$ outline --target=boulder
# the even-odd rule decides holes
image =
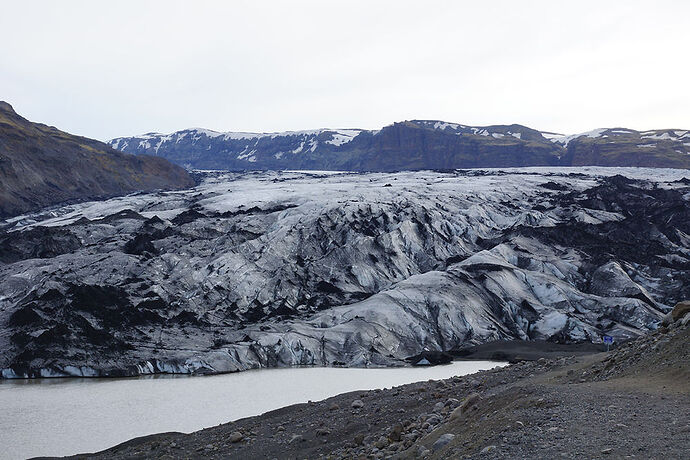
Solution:
[[[444,447],[455,438],[454,434],[447,433],[442,435],[433,443],[432,448],[434,452]]]
[[[690,301],[684,301],[677,303],[671,312],[671,316],[674,322],[679,320],[683,318],[686,314],[690,313]]]
[[[396,423],[392,428],[389,433],[388,436],[389,440],[393,441],[394,442],[398,442],[401,440],[401,436],[403,429],[402,425],[400,423]]]
[[[244,435],[238,431],[234,431],[236,432],[231,433],[229,437],[229,441],[232,443],[237,443],[243,440],[244,439]]]

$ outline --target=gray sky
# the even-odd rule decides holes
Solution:
[[[437,119],[474,125],[518,123],[543,130],[569,134],[599,127],[623,126],[635,129],[690,128],[690,1],[519,1],[188,1],[69,1],[0,0],[0,98],[9,101],[22,116],[100,140],[152,131],[169,132],[193,126],[223,131],[275,131],[330,127],[376,128],[405,119]]]

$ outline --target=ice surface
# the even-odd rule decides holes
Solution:
[[[72,343],[69,356],[36,361],[37,375],[99,375],[116,365],[136,373],[228,371],[279,365],[311,364],[382,365],[397,363],[425,348],[438,350],[503,338],[552,338],[599,340],[604,327],[616,334],[629,334],[655,327],[666,307],[660,299],[664,292],[681,290],[682,272],[666,267],[659,273],[637,261],[608,267],[565,239],[559,243],[545,238],[557,226],[615,227],[629,215],[614,206],[586,206],[574,198],[604,183],[603,178],[620,175],[643,180],[641,196],[659,189],[690,195],[677,180],[690,175],[686,170],[631,168],[556,168],[542,167],[440,172],[430,171],[362,174],[318,171],[284,171],[237,173],[205,171],[203,182],[192,190],[143,194],[70,205],[10,219],[4,225],[12,232],[58,226],[76,236],[83,246],[55,256],[24,259],[0,266],[0,325],[29,298],[50,292],[67,293],[75,285],[121,287],[130,309],[150,323],[110,331],[120,340],[132,341],[133,347],[115,356],[88,343]],[[0,335],[0,369],[11,378],[10,364],[18,352],[9,340],[15,329]],[[680,244],[657,238],[667,250],[665,264],[683,266],[690,252]],[[126,253],[123,247],[137,235],[148,236],[156,254]],[[64,310],[81,316],[99,331],[105,327],[96,316],[66,306]],[[52,313],[43,317],[49,323],[31,331],[36,336],[53,326],[60,316]],[[157,311],[138,306],[153,299],[161,306]]]

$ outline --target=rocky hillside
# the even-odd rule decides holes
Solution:
[[[414,120],[393,124],[377,131],[352,129],[331,130],[327,129],[278,133],[222,133],[200,129],[185,130],[166,135],[154,133],[138,136],[113,139],[110,143],[115,149],[137,154],[158,155],[178,164],[201,169],[250,170],[284,169],[303,170],[393,171],[402,170],[529,166],[574,166],[591,165],[690,168],[690,131],[676,130],[638,132],[622,128],[598,130],[578,135],[568,136],[540,132],[520,125],[502,125],[475,127],[438,121]]]
[[[193,185],[191,178],[182,168],[171,164],[165,159],[145,155],[137,156],[122,153],[101,142],[68,134],[53,127],[31,122],[18,115],[8,103],[0,101],[0,217],[6,217],[40,209],[47,206],[65,202],[108,197],[139,191],[149,191],[157,189],[179,189]]]
[[[600,342],[604,333],[620,341],[656,329],[671,306],[690,294],[690,188],[682,170],[569,169],[532,170],[347,174],[271,173],[210,174],[191,193],[163,192],[75,205],[15,221],[3,229],[0,238],[0,364],[4,377],[67,375],[131,375],[160,372],[211,373],[272,366],[309,365],[377,366],[406,364],[406,359],[424,352],[446,352],[501,339],[544,340],[557,343]]]

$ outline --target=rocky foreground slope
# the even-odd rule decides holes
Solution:
[[[638,131],[622,128],[604,129],[568,136],[542,132],[520,125],[497,125],[477,127],[439,121],[414,120],[392,124],[379,130],[329,129],[276,133],[223,133],[200,129],[188,129],[169,134],[150,133],[139,136],[117,138],[108,142],[112,147],[128,153],[158,155],[178,164],[201,169],[252,170],[318,170],[385,171],[456,168],[540,166],[580,166],[585,165],[690,168],[690,131],[677,129]]]
[[[500,339],[546,340],[559,343],[600,342],[604,333],[619,341],[655,330],[670,307],[690,294],[690,187],[684,171],[624,169],[533,170],[428,172],[385,174],[254,173],[207,175],[200,187],[184,192],[162,192],[76,205],[11,220],[0,233],[0,368],[4,377],[136,375],[155,372],[212,373],[271,366],[312,365],[376,366],[404,364],[406,359],[426,351],[449,351]]]
[[[690,314],[679,315],[674,322],[647,336],[627,342],[611,352],[585,356],[568,356],[514,364],[507,367],[444,380],[424,382],[381,390],[348,393],[322,401],[296,405],[189,434],[167,433],[138,438],[94,455],[81,455],[73,458],[174,458],[291,459],[314,458],[341,459],[428,459],[467,458],[490,459],[673,458],[686,458],[690,434]]]
[[[69,134],[50,126],[31,122],[18,115],[8,103],[0,101],[0,219],[62,203],[97,199],[139,191],[150,191],[158,189],[180,189],[195,185],[190,176],[181,168],[162,158],[124,154],[101,142]]]

